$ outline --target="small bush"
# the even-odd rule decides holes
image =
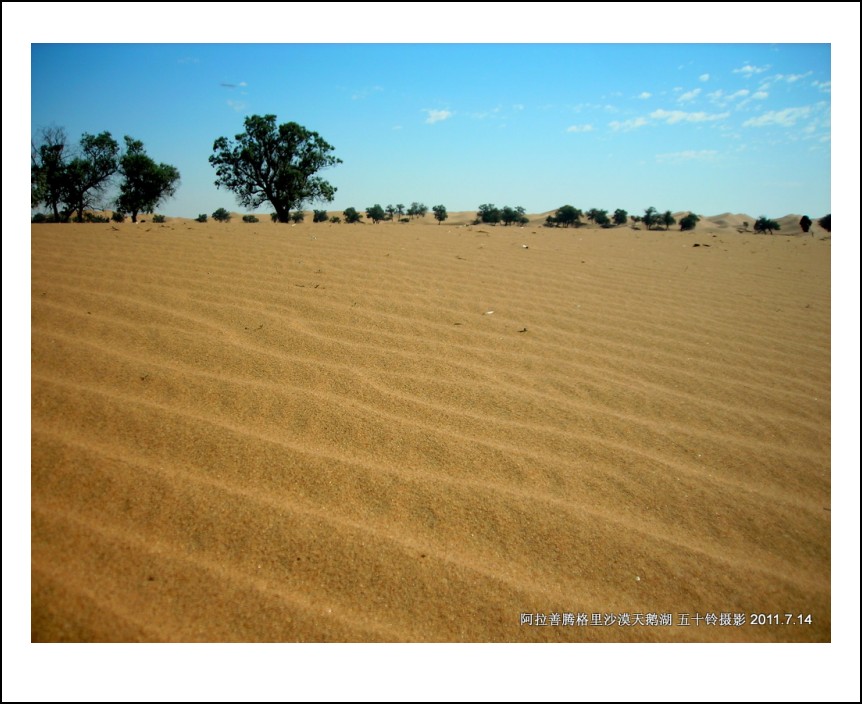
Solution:
[[[831,234],[831,213],[825,216],[821,217],[817,222],[820,227],[824,229]]]
[[[153,223],[165,223],[165,217],[166,216],[157,214],[153,216]]]
[[[336,224],[341,222],[341,218],[338,216],[332,216],[329,220],[330,223],[334,223]]]
[[[255,215],[251,214],[247,214],[242,217],[242,221],[245,223],[255,223],[259,222],[259,220]]]
[[[232,216],[225,208],[220,208],[212,213],[212,218],[219,222],[229,222]]]
[[[358,223],[362,218],[362,214],[353,207],[348,207],[343,213],[344,218],[346,223],[353,224]]]
[[[404,223],[408,223],[410,222],[410,218],[406,217],[402,217],[404,218],[400,218],[399,222]]]
[[[116,223],[121,223],[125,222],[126,216],[123,212],[119,211],[114,211],[111,217],[111,220]]]
[[[302,223],[304,220],[304,211],[295,211],[290,217],[293,223]]]
[[[85,212],[83,220],[84,223],[108,223],[110,218],[90,212]]]
[[[329,218],[326,210],[313,210],[313,222],[315,223],[322,222],[326,222]]]
[[[194,220],[197,222],[202,223],[206,223],[208,219],[208,215],[206,214],[199,214],[199,216]]]
[[[33,223],[40,224],[48,222],[49,219],[47,215],[43,213],[36,213],[32,216],[31,221]]]

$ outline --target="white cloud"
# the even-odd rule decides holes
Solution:
[[[765,91],[756,91],[751,97],[751,99],[756,100],[762,100],[768,98],[769,94]]]
[[[831,93],[831,81],[827,81],[823,82],[815,80],[812,84],[812,86],[818,88],[823,92],[827,93]]]
[[[227,100],[226,103],[227,105],[237,112],[241,112],[245,110],[247,106],[245,102],[231,100]]]
[[[669,111],[660,109],[650,113],[650,117],[654,119],[663,121],[667,124],[676,124],[682,122],[703,122],[721,120],[728,117],[729,113],[723,113],[711,114],[703,112],[686,112],[677,110]]]
[[[242,81],[237,84],[240,87],[247,87],[247,82],[243,81]]]
[[[525,105],[518,103],[520,104],[514,104],[512,105],[512,109],[516,111],[521,111],[525,109]]]
[[[573,125],[567,128],[565,132],[577,133],[590,132],[595,130],[592,124],[585,124],[583,125]]]
[[[447,110],[423,109],[423,111],[427,113],[427,117],[425,121],[428,124],[433,124],[448,119],[453,116],[454,112]]]
[[[733,73],[741,74],[747,78],[753,75],[765,72],[771,67],[768,65],[761,67],[754,66],[749,64],[744,65],[743,67],[737,69],[733,69]]]
[[[678,97],[678,102],[686,102],[694,99],[701,93],[701,89],[699,88],[687,92]]]
[[[733,100],[739,98],[745,97],[745,96],[749,95],[750,91],[746,89],[740,89],[732,94],[728,95],[728,99]]]
[[[808,71],[801,74],[791,74],[785,75],[781,74],[777,74],[773,76],[773,80],[783,80],[789,83],[793,83],[797,81],[812,75],[813,71]]]
[[[696,160],[703,161],[712,159],[719,153],[715,150],[686,150],[677,152],[660,154],[655,155],[658,161],[687,161]]]
[[[613,121],[608,124],[615,131],[629,131],[648,124],[648,120],[643,117],[639,117],[623,121]]]
[[[756,127],[771,126],[775,125],[783,127],[789,127],[795,125],[798,120],[808,116],[812,110],[809,106],[794,108],[788,108],[778,111],[769,111],[755,118],[752,118],[743,123],[743,127]]]
[[[699,75],[699,79],[701,82],[705,82],[709,80],[710,76],[710,74],[706,73]]]
[[[641,99],[649,99],[653,95],[649,92],[645,91],[638,96]]]

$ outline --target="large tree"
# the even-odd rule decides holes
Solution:
[[[55,222],[60,222],[61,218],[60,207],[63,202],[66,173],[66,135],[63,128],[47,128],[42,130],[40,144],[31,143],[31,207],[35,207],[42,203],[51,208]]]
[[[179,184],[180,174],[175,167],[164,163],[158,164],[146,154],[142,141],[125,136],[126,152],[120,159],[119,170],[122,177],[117,205],[120,210],[131,215],[132,222],[137,222],[138,213],[151,213],[165,199],[174,195]]]
[[[438,221],[438,225],[448,218],[447,210],[445,206],[441,204],[442,205],[436,205],[432,207],[435,219]]]
[[[658,222],[658,215],[656,209],[651,206],[644,211],[644,215],[641,219],[643,223],[647,226],[648,230],[650,230],[652,226]]]
[[[552,219],[554,223],[567,227],[572,226],[576,227],[580,225],[580,219],[583,215],[582,211],[570,205],[564,205],[559,208]]]
[[[294,122],[276,125],[276,115],[253,115],[245,119],[245,132],[235,136],[235,142],[221,136],[214,142],[213,153],[208,159],[218,175],[214,185],[233,191],[241,205],[254,209],[267,201],[273,206],[280,222],[288,222],[290,209],[300,209],[304,203],[316,201],[332,202],[336,188],[316,174],[323,169],[343,162],[330,154],[335,149],[318,134]]]
[[[68,162],[65,167],[64,200],[66,204],[67,217],[71,212],[75,212],[77,221],[83,221],[83,209],[95,206],[94,198],[103,192],[109,181],[117,170],[119,146],[108,131],[97,135],[83,134],[80,142],[81,148],[80,155]]]
[[[31,207],[43,202],[52,209],[55,221],[66,221],[74,211],[79,221],[83,219],[84,209],[95,206],[95,198],[105,190],[117,168],[118,145],[109,132],[104,132],[97,135],[83,134],[77,154],[69,158],[66,147],[66,137],[62,128],[50,128],[42,132],[41,144],[37,147],[33,144],[31,159]]]

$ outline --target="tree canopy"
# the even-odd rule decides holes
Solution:
[[[438,221],[438,225],[440,224],[448,218],[448,215],[446,207],[442,205],[436,205],[432,207],[432,211],[436,220]]]
[[[690,213],[679,220],[680,230],[685,231],[695,230],[696,225],[700,218],[693,213]]]
[[[42,142],[38,147],[32,144],[31,159],[31,207],[43,203],[52,209],[55,221],[67,221],[74,211],[79,221],[84,219],[84,209],[96,206],[95,199],[103,192],[117,168],[118,145],[109,132],[93,135],[86,133],[82,135],[77,153],[70,158],[67,149],[65,132],[60,128],[51,128],[42,131]]]
[[[775,221],[764,216],[760,216],[754,224],[754,232],[768,232],[772,235],[774,230],[780,230],[780,224]]]
[[[288,222],[290,209],[300,209],[305,202],[320,201],[329,202],[333,200],[336,188],[316,174],[323,169],[343,162],[330,154],[335,150],[320,135],[294,122],[276,125],[276,115],[251,115],[244,120],[245,131],[235,136],[235,142],[221,136],[215,140],[209,162],[216,170],[217,178],[214,185],[233,191],[241,205],[255,209],[267,201],[273,206],[280,222]]]
[[[173,166],[164,163],[158,164],[145,153],[142,141],[125,136],[126,152],[119,160],[119,172],[123,178],[120,184],[120,194],[117,200],[117,206],[122,212],[131,214],[132,222],[136,222],[139,212],[150,213],[165,199],[173,196],[176,191],[180,177],[179,171]]]
[[[374,225],[383,220],[386,218],[386,212],[380,204],[376,204],[366,209],[366,216],[373,221]]]
[[[576,227],[580,225],[580,219],[583,215],[582,211],[570,205],[564,205],[559,208],[551,219],[554,224],[567,227],[572,226]]]
[[[658,222],[658,215],[656,209],[651,206],[644,210],[644,214],[640,220],[646,225],[648,230],[650,230],[652,226]]]
[[[801,228],[804,233],[808,233],[812,224],[812,220],[806,215],[803,215],[801,218],[799,223]]]
[[[821,217],[817,222],[819,226],[826,230],[827,232],[831,233],[831,213],[825,216]]]

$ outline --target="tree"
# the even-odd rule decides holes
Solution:
[[[76,219],[82,222],[84,209],[94,205],[93,199],[102,192],[117,169],[117,156],[120,148],[109,132],[104,132],[97,135],[83,134],[80,142],[81,153],[66,164],[63,188],[63,199],[66,205],[66,218],[72,212],[76,212]]]
[[[440,224],[448,218],[448,214],[445,206],[441,205],[436,205],[432,207],[432,209],[435,218],[438,222],[438,226]]]
[[[241,205],[255,209],[267,201],[273,206],[280,222],[288,222],[290,209],[301,209],[304,202],[319,200],[329,202],[333,200],[336,188],[316,174],[323,169],[343,162],[330,154],[335,149],[318,134],[294,122],[276,125],[276,115],[251,115],[244,120],[245,132],[235,136],[235,143],[222,136],[215,140],[209,162],[216,170],[217,178],[214,185],[233,191]]]
[[[558,224],[566,227],[573,226],[577,227],[581,224],[580,219],[583,215],[582,211],[570,205],[563,205],[556,212],[553,221]]]
[[[362,214],[352,207],[348,207],[343,213],[345,222],[351,224],[360,222],[362,218]]]
[[[212,213],[212,218],[218,222],[229,222],[232,216],[225,208],[220,208]]]
[[[417,202],[413,202],[410,207],[407,211],[407,213],[411,218],[424,218],[427,213],[428,209],[424,204]]]
[[[643,223],[647,226],[648,230],[650,230],[652,226],[657,223],[658,219],[657,210],[651,206],[646,209],[644,215],[641,219]]]
[[[495,224],[501,221],[501,211],[492,204],[484,204],[479,206],[479,210],[476,217],[483,223]]]
[[[592,218],[593,222],[594,222],[602,227],[610,227],[611,223],[606,210],[595,210],[595,208],[592,212]]]
[[[780,224],[773,220],[769,219],[764,216],[760,216],[754,224],[754,232],[769,232],[769,234],[773,234],[773,230],[780,230]]]
[[[660,217],[660,222],[664,224],[667,231],[670,226],[676,223],[676,221],[671,211],[665,211]]]
[[[150,213],[164,200],[171,197],[175,194],[180,176],[179,171],[173,166],[164,163],[158,164],[145,153],[142,141],[125,136],[126,152],[119,160],[119,172],[123,179],[120,184],[120,194],[117,200],[118,209],[130,214],[133,223],[137,222],[139,212]]]
[[[516,216],[516,221],[521,227],[529,223],[529,218],[526,217],[526,209],[521,206],[517,206],[515,209],[517,217]]]
[[[808,233],[812,224],[811,219],[807,215],[803,215],[800,220],[799,224],[801,228],[804,233]]]
[[[41,137],[41,143],[38,147],[31,142],[31,208],[43,203],[51,208],[55,222],[61,222],[60,206],[63,201],[66,174],[65,170],[66,164],[65,152],[67,139],[65,132],[62,128],[47,128],[42,130]]]
[[[298,224],[304,222],[304,218],[305,216],[303,210],[297,210],[290,215],[290,218],[293,223]]]
[[[396,207],[396,213],[399,217],[399,219],[404,216],[405,212],[405,206],[402,204],[397,204]]]
[[[326,222],[328,219],[328,215],[326,210],[313,210],[313,223]]]
[[[378,224],[381,220],[385,219],[386,214],[384,210],[380,204],[376,204],[371,207],[366,209],[366,216],[373,221],[373,224]]]
[[[817,221],[819,226],[824,229],[831,234],[831,213],[821,218]]]
[[[700,218],[693,213],[689,213],[679,221],[680,226],[680,230],[684,231],[695,230],[696,225]]]
[[[389,220],[394,220],[394,217],[396,213],[396,207],[390,204],[385,208]]]
[[[590,208],[586,213],[587,220],[591,222],[595,222],[596,214],[601,211],[599,211],[594,208]]]
[[[504,226],[508,226],[517,220],[518,215],[514,209],[508,206],[504,206],[500,212],[500,218],[504,225]]]
[[[204,213],[203,214],[199,214],[195,221],[199,223],[206,223],[208,219],[208,215]]]
[[[628,220],[628,212],[622,209],[618,209],[614,211],[613,217],[613,221],[615,225],[621,226],[626,224]]]

